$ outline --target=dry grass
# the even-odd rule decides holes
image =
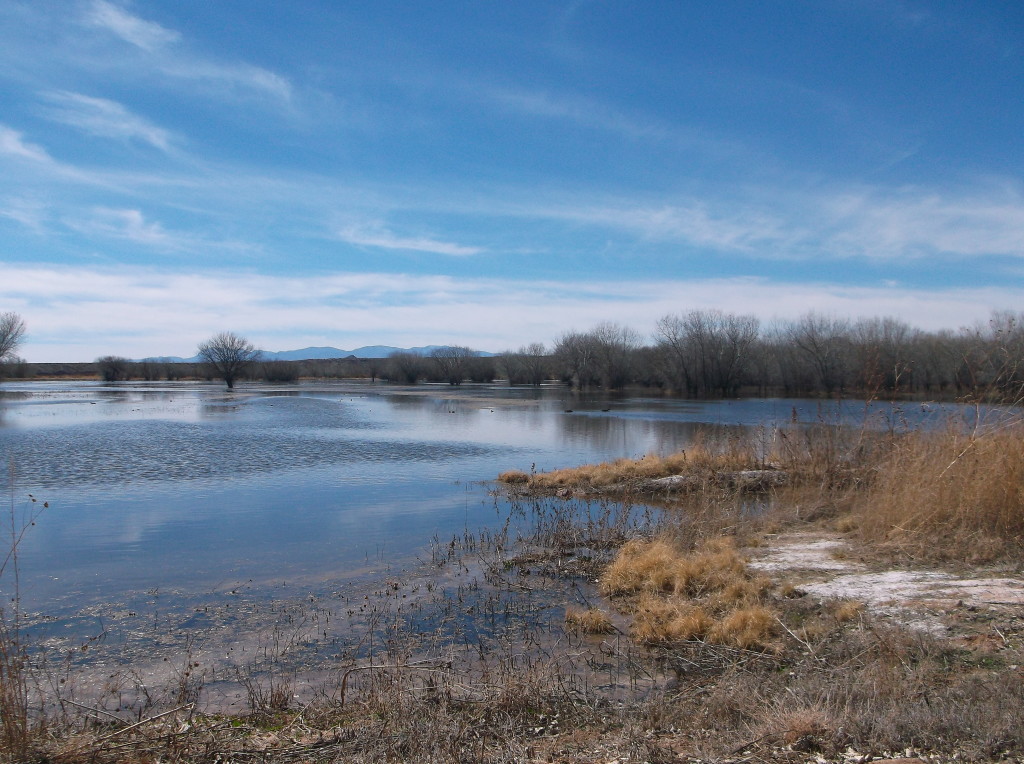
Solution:
[[[650,541],[634,540],[623,546],[600,580],[601,591],[609,596],[638,595],[620,602],[633,616],[633,637],[647,644],[696,639],[746,649],[764,649],[773,647],[778,624],[776,613],[763,603],[771,583],[763,577],[751,575],[731,538],[721,537],[701,542],[697,548],[688,552],[669,540],[661,538]]]
[[[498,477],[499,482],[511,485],[524,484],[529,483],[530,479],[530,475],[524,471],[518,470],[511,470],[501,473]]]
[[[993,432],[971,433],[952,427],[940,432],[914,432],[901,438],[877,467],[877,477],[856,498],[852,513],[859,533],[866,542],[882,544],[914,556],[980,562],[1003,556],[1019,556],[1024,549],[1024,427],[1019,423]]]
[[[590,608],[583,610],[571,607],[566,609],[565,618],[566,627],[571,630],[588,634],[606,634],[614,632],[615,628],[608,613],[598,608]]]
[[[650,454],[638,459],[621,459],[611,462],[560,469],[544,473],[530,474],[517,470],[502,473],[498,478],[500,482],[516,485],[525,484],[536,490],[554,490],[565,488],[584,491],[618,486],[627,486],[637,482],[678,475],[704,476],[718,472],[757,469],[763,466],[752,444],[731,441],[718,450],[698,443],[684,451],[665,456]]]
[[[619,492],[628,499],[632,487],[656,478],[681,475],[694,479],[697,491],[666,493],[665,501],[683,511],[692,532],[700,525],[711,535],[721,528],[734,527],[744,510],[744,488],[719,478],[770,464],[788,477],[785,485],[771,485],[765,492],[766,509],[757,520],[763,526],[780,530],[792,522],[831,521],[838,531],[853,534],[879,549],[923,559],[956,560],[969,563],[1024,558],[1024,423],[1018,418],[987,429],[969,430],[956,420],[944,428],[897,433],[821,426],[799,431],[756,432],[745,442],[735,439],[713,446],[702,444],[666,457],[651,456],[533,474],[517,471],[504,473],[499,480],[534,491]],[[683,571],[667,571],[657,559],[666,555],[666,548],[649,547],[641,557],[617,563],[606,585],[615,587],[616,572],[622,570],[624,588],[629,588],[627,567],[652,569],[648,586],[678,588]],[[634,550],[626,549],[625,558],[632,558]]]
[[[713,539],[703,543],[693,553],[686,553],[669,540],[659,538],[651,541],[633,540],[624,545],[601,579],[601,591],[608,595],[642,592],[660,592],[693,597],[722,592],[735,587],[743,588],[747,581],[745,564],[730,538]]]

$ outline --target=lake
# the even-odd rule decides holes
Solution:
[[[745,428],[776,424],[801,426],[869,418],[879,426],[905,426],[950,408],[909,404],[898,407],[782,399],[691,401],[649,397],[578,396],[562,387],[514,388],[489,385],[395,387],[368,383],[314,383],[285,386],[244,386],[233,392],[205,383],[4,382],[0,387],[0,451],[5,517],[49,504],[19,546],[20,590],[24,606],[60,615],[97,602],[132,599],[141,593],[162,590],[195,595],[223,593],[243,585],[250,591],[274,591],[286,585],[316,587],[316,582],[362,576],[408,564],[427,554],[430,541],[502,524],[506,507],[489,482],[506,469],[544,470],[602,460],[671,452],[688,446],[701,428]],[[11,596],[9,575],[2,587]]]

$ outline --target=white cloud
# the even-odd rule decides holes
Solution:
[[[569,290],[564,283],[375,273],[365,274],[341,273],[296,277],[223,272],[200,275],[166,270],[133,268],[99,269],[0,264],[0,303],[24,315],[31,332],[21,352],[30,360],[88,360],[109,353],[138,357],[149,355],[191,355],[198,343],[218,330],[237,330],[268,351],[322,344],[348,348],[371,344],[410,346],[448,342],[496,351],[534,341],[549,343],[565,330],[585,329],[609,319],[648,333],[661,315],[701,308],[715,308],[769,319],[795,317],[811,309],[852,317],[894,315],[924,329],[956,328],[988,319],[991,309],[1022,304],[1024,289],[1011,287],[925,291],[879,287],[850,288],[835,284],[800,284],[753,279],[578,281]]]
[[[116,209],[99,207],[94,209],[92,217],[85,220],[66,220],[65,224],[77,231],[91,235],[98,235],[127,240],[135,243],[162,248],[175,248],[179,243],[165,231],[159,223],[147,222],[139,209]]]
[[[872,257],[902,257],[935,253],[974,256],[987,255],[1024,256],[1024,201],[1012,188],[999,190],[950,194],[928,189],[909,189],[886,193],[877,189],[842,194],[825,201],[822,206],[826,217],[836,229],[831,241],[839,252],[846,250]]]
[[[85,20],[92,25],[103,28],[130,44],[147,51],[152,51],[178,41],[180,36],[177,32],[167,29],[156,23],[142,19],[129,13],[122,8],[106,0],[94,0]]]
[[[183,41],[180,33],[132,14],[122,7],[107,0],[95,0],[85,18],[87,25],[105,30],[148,54],[140,65],[153,67],[163,75],[215,86],[221,95],[238,95],[240,91],[262,93],[287,102],[292,98],[292,86],[288,79],[264,68],[244,63],[226,63],[191,54],[183,43],[170,52],[169,46]]]
[[[22,134],[4,125],[0,125],[0,154],[6,155],[35,162],[51,164],[53,160],[43,148],[37,145],[24,141]]]
[[[621,228],[650,240],[663,241],[680,241],[688,244],[715,249],[752,252],[760,245],[785,241],[794,235],[786,229],[786,220],[777,212],[756,209],[748,205],[722,202],[714,203],[695,199],[657,206],[632,206],[627,204],[589,207],[555,207],[548,212],[551,217],[594,225]]]
[[[164,151],[170,150],[171,136],[169,132],[134,114],[121,104],[114,101],[58,90],[45,96],[55,105],[46,109],[45,114],[55,121],[76,127],[91,135],[129,140],[140,140]]]
[[[771,259],[840,259],[853,256],[880,259],[938,256],[981,257],[991,255],[1024,257],[1024,198],[1013,184],[1005,184],[992,188],[963,188],[944,191],[925,187],[905,188],[865,187],[793,191],[782,188],[736,189],[736,195],[710,195],[706,198],[679,198],[661,203],[635,203],[628,199],[575,203],[525,204],[517,210],[510,207],[507,214],[574,222],[620,230],[654,241],[677,242],[722,251],[738,251]]]
[[[27,228],[37,233],[42,233],[44,229],[44,221],[46,217],[46,210],[43,204],[33,200],[18,198],[9,198],[0,203],[0,216],[16,221]]]
[[[292,96],[292,85],[288,79],[261,67],[245,64],[225,64],[211,61],[193,60],[173,60],[169,59],[162,64],[161,69],[165,74],[189,80],[204,81],[219,86],[226,86],[236,94],[238,90],[266,94],[286,102],[290,101]]]
[[[341,240],[355,245],[396,250],[419,251],[452,256],[472,256],[482,252],[482,248],[466,246],[424,237],[402,237],[380,228],[375,228],[371,230],[361,229],[357,227],[349,227],[337,232]]]

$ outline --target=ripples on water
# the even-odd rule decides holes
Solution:
[[[735,428],[778,422],[808,424],[871,419],[875,426],[900,427],[943,413],[942,407],[885,407],[786,400],[708,401],[570,397],[564,389],[537,391],[468,386],[457,390],[441,386],[399,392],[385,386],[302,385],[279,390],[255,387],[228,394],[217,386],[197,384],[102,385],[94,383],[4,383],[0,388],[0,457],[13,462],[16,474],[13,492],[5,474],[5,491],[21,509],[29,492],[52,504],[22,546],[23,596],[37,603],[76,603],[154,587],[214,590],[242,582],[312,581],[364,567],[397,563],[421,553],[432,537],[444,538],[501,523],[507,507],[489,494],[485,483],[506,469],[547,469],[605,459],[671,452],[688,445],[699,427]]]

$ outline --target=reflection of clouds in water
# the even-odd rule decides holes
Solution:
[[[769,420],[789,426],[794,406],[800,422],[811,423],[833,415],[828,404],[804,401],[688,401],[569,395],[566,390],[516,391],[511,402],[500,398],[509,391],[471,386],[460,390],[418,388],[395,395],[382,385],[372,394],[302,385],[281,394],[259,387],[231,395],[215,387],[193,386],[159,392],[121,388],[98,391],[95,385],[42,386],[0,402],[0,411],[17,411],[17,425],[0,428],[0,454],[13,453],[19,463],[19,484],[51,501],[51,508],[26,540],[26,569],[45,582],[50,575],[91,588],[94,597],[113,596],[143,580],[166,586],[245,575],[266,578],[300,570],[307,576],[373,560],[382,549],[389,560],[418,553],[437,535],[444,543],[454,535],[500,524],[499,500],[474,481],[492,480],[505,469],[546,469],[654,452],[666,453],[690,445],[697,429],[736,433],[732,425],[752,426]]]

